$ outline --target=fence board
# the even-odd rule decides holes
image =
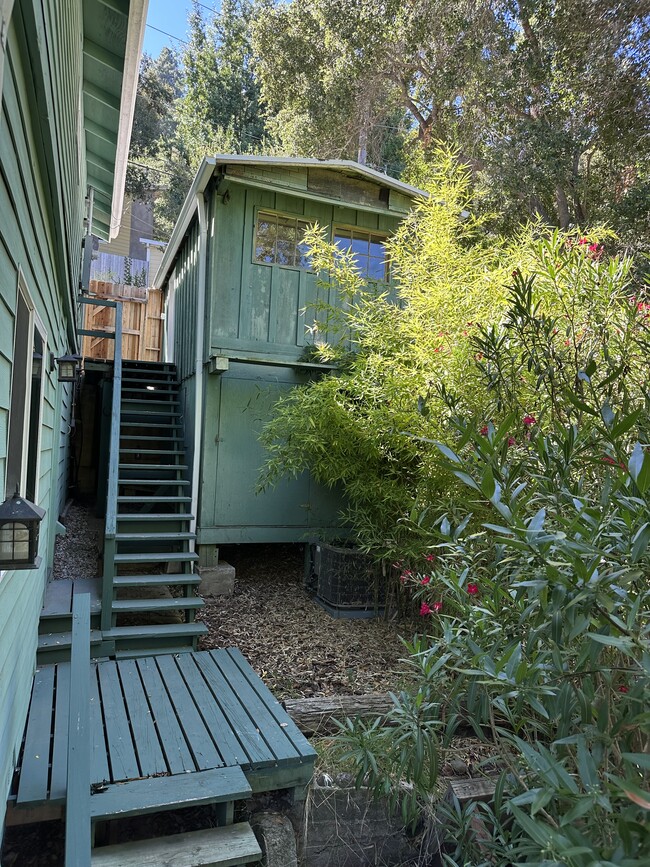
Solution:
[[[123,314],[123,333],[122,350],[123,360],[161,361],[163,321],[163,301],[162,290],[90,280],[90,295],[99,299],[103,298],[121,303]],[[94,304],[85,304],[84,309],[84,321],[83,328],[88,330],[114,332],[115,322],[115,309]],[[93,336],[83,336],[82,354],[86,358],[100,360],[112,360],[114,351],[112,339]]]

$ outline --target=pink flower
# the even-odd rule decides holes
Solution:
[[[443,609],[443,605],[442,601],[437,601],[433,603],[433,609],[435,612],[439,612]]]
[[[425,585],[429,584],[431,580],[430,576],[425,576],[420,580],[421,585]]]
[[[536,418],[532,415],[529,414],[525,415],[523,419],[523,423],[526,427],[530,427],[536,424],[537,423]]]
[[[428,615],[432,613],[432,610],[428,603],[424,602],[421,605],[419,614],[421,615],[419,616],[424,616]]]
[[[487,436],[488,432],[488,425],[484,425],[479,431],[480,435],[485,436]]]
[[[629,688],[627,687],[628,686],[622,685],[618,687],[618,692],[623,693],[627,693],[629,692]]]
[[[603,463],[605,463],[609,465],[616,465],[616,463],[615,459],[610,456],[606,454],[604,455],[603,455],[601,459]]]
[[[478,584],[474,583],[468,583],[466,588],[468,594],[474,596],[478,594],[479,593],[479,589]]]
[[[430,553],[425,556],[425,558],[428,562],[432,562],[436,560],[435,555],[434,555]]]
[[[411,576],[412,578],[412,572],[408,570],[407,570],[401,574],[400,579],[400,581],[403,585]]]
[[[579,245],[587,245],[590,243],[589,242],[588,238],[584,237],[582,238],[580,238],[578,242]]]
[[[507,445],[510,447],[516,445],[516,441],[514,437],[513,438],[512,436],[508,438]]]

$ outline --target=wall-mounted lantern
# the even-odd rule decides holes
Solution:
[[[66,355],[56,359],[58,367],[58,382],[75,382],[80,371],[80,366],[81,356],[77,355]]]
[[[45,514],[44,510],[21,497],[17,493],[0,505],[0,569],[18,569],[37,568],[41,559],[37,555],[40,523]]]

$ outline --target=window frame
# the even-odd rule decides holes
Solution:
[[[28,498],[26,489],[30,456],[29,441],[32,405],[33,344],[34,332],[38,331],[42,344],[42,357],[40,383],[40,393],[38,399],[38,425],[35,441],[34,470],[34,489],[32,502],[38,504],[39,499],[40,471],[43,424],[43,409],[45,396],[46,370],[46,360],[48,356],[47,333],[43,322],[37,312],[21,268],[18,273],[12,357],[12,370],[9,400],[9,414],[7,436],[7,461],[4,480],[5,498],[13,495],[14,491],[8,489],[11,436],[17,421],[20,427],[20,434],[22,445],[20,471],[18,477],[19,491],[22,497]],[[17,361],[16,356],[17,343],[18,307],[21,298],[27,310],[27,336],[23,359],[18,359],[18,363],[25,362],[25,396],[22,417],[16,420],[11,410],[15,383],[14,372]]]

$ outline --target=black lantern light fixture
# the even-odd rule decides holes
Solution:
[[[75,382],[80,371],[80,367],[81,355],[66,355],[56,359],[58,367],[58,382]]]
[[[0,505],[0,569],[22,569],[37,568],[40,563],[40,559],[37,555],[40,523],[45,514],[45,510],[26,500],[17,493]]]

